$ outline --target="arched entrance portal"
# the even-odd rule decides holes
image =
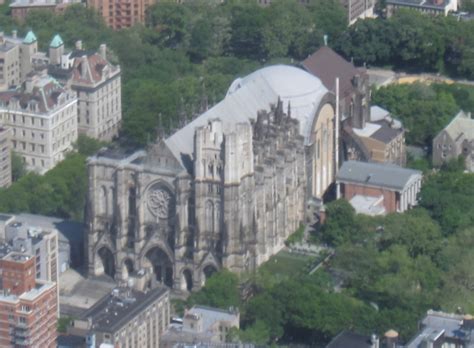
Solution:
[[[203,272],[204,276],[204,280],[207,281],[213,274],[217,272],[217,268],[215,266],[211,265],[206,265],[208,266],[204,267]]]
[[[122,270],[123,274],[127,276],[127,277],[133,274],[134,270],[134,267],[133,262],[131,259],[127,259],[123,262],[123,266]]]
[[[182,272],[181,286],[183,291],[184,290],[191,291],[193,287],[193,280],[192,273],[190,270],[186,269]]]
[[[147,252],[145,256],[145,261],[147,261],[152,269],[157,281],[170,287],[172,287],[173,283],[173,266],[171,261],[168,256],[163,250],[158,247],[154,247]]]
[[[103,273],[113,278],[114,278],[115,274],[115,259],[113,254],[111,250],[108,248],[104,246],[98,250],[97,254],[99,257],[102,264],[103,269]]]

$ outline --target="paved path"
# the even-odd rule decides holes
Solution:
[[[456,79],[434,73],[428,73],[412,74],[401,72],[396,72],[392,70],[372,68],[367,70],[370,79],[370,83],[374,84],[378,87],[383,86],[394,83],[402,83],[400,84],[409,83],[419,82],[428,83],[444,83],[451,84],[456,83],[470,86],[474,86],[474,81],[470,80],[462,79]]]

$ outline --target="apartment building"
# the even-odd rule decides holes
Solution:
[[[35,278],[47,281],[58,283],[59,271],[59,253],[58,234],[57,230],[53,229],[48,230],[29,225],[23,222],[17,221],[15,216],[0,214],[0,221],[3,223],[4,227],[0,229],[0,240],[4,243],[0,245],[0,258],[5,256],[11,252],[21,253],[25,255],[34,255],[36,264],[35,269]]]
[[[56,332],[58,304],[57,287],[56,283],[35,279],[35,258],[21,253],[11,252],[0,260],[0,287],[2,291],[0,295],[0,347],[56,347],[57,332]]]
[[[8,187],[11,183],[12,179],[11,164],[11,129],[7,127],[0,126],[0,187]]]
[[[77,139],[77,98],[73,92],[65,89],[54,79],[44,73],[38,74],[29,74],[23,88],[11,91],[0,92],[0,122],[12,128],[12,149],[22,157],[28,169],[43,174],[64,159],[66,153],[72,149],[72,145]]]
[[[374,12],[375,0],[341,0],[342,6],[346,9],[347,13],[347,17],[349,25],[353,24],[359,19],[372,18],[376,17]]]
[[[145,22],[145,13],[148,7],[154,4],[155,0],[87,0],[87,6],[96,9],[102,16],[108,26],[115,30],[131,27],[135,24]]]
[[[78,114],[79,132],[94,138],[108,141],[117,136],[120,128],[122,116],[121,109],[121,72],[120,67],[111,65],[107,60],[107,49],[105,44],[101,44],[99,53],[93,52],[77,52],[72,76],[71,87],[77,94],[78,100]]]
[[[105,44],[100,45],[99,51],[82,49],[82,41],[77,41],[73,51],[66,52],[61,37],[57,34],[50,44],[49,53],[49,74],[56,78],[75,92],[78,100],[78,130],[80,134],[84,134],[90,137],[106,141],[110,141],[118,135],[122,118],[121,95],[121,67],[113,65],[107,60],[107,48]]]
[[[3,32],[0,32],[0,86],[3,91],[9,87],[16,86],[20,84],[20,62],[19,57],[20,47],[14,43],[10,41],[5,39]]]
[[[81,4],[80,0],[17,0],[10,3],[11,14],[14,19],[21,23],[24,23],[29,13],[34,10],[38,10],[49,11],[55,13],[61,13],[69,6],[73,4]]]
[[[68,328],[68,334],[86,337],[89,346],[97,347],[103,344],[111,347],[124,348],[159,347],[160,338],[162,334],[168,327],[170,313],[169,290],[165,288],[155,288],[145,293],[128,287],[121,287],[112,290],[110,294],[105,296],[73,322],[72,326]]]
[[[32,71],[32,56],[38,52],[37,38],[33,32],[29,31],[25,37],[21,38],[17,36],[17,31],[13,30],[10,37],[3,34],[5,33],[0,31],[0,91],[4,91],[18,86],[25,80],[27,75]]]

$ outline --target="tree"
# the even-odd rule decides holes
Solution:
[[[206,282],[205,286],[199,291],[194,293],[189,297],[187,302],[189,306],[196,304],[206,305],[219,308],[227,309],[230,307],[238,308],[240,304],[240,295],[238,287],[239,283],[237,275],[225,269],[224,269],[212,275]]]
[[[174,48],[184,48],[188,47],[190,37],[190,33],[188,25],[192,15],[188,7],[177,3],[169,2],[160,2],[150,7],[150,8],[147,12],[147,18],[146,22],[148,26],[154,29],[157,34],[158,43],[163,47]]]
[[[420,194],[420,205],[429,211],[431,215],[440,225],[444,235],[454,234],[457,230],[474,225],[474,174],[465,174],[461,172],[441,171],[440,173],[429,176],[422,187]]]
[[[400,244],[406,247],[410,257],[415,258],[421,255],[425,255],[434,258],[441,248],[442,238],[440,227],[430,216],[426,210],[422,209],[414,209],[404,214],[391,214],[386,217],[384,221],[384,229],[382,234],[380,243],[386,248],[395,244]]]
[[[355,231],[355,210],[346,200],[342,199],[329,203],[326,207],[326,220],[321,229],[321,239],[326,242],[332,245],[340,245],[348,241],[352,238],[352,235]]]
[[[12,151],[11,154],[11,163],[12,177],[12,181],[14,182],[18,180],[26,174],[26,167],[24,162],[21,156],[16,153],[16,152]]]
[[[107,145],[106,144],[106,143],[102,141],[88,137],[88,136],[81,134],[78,137],[78,138],[74,147],[81,154],[85,156],[91,156],[95,154],[99,149]]]
[[[255,59],[259,60],[265,57],[264,48],[264,38],[262,30],[265,23],[264,10],[255,2],[251,3],[239,4],[231,7],[231,36],[229,44],[231,53],[237,57]]]
[[[407,85],[392,85],[375,90],[372,95],[372,100],[374,104],[382,106],[391,112],[395,117],[400,118],[407,130],[407,143],[431,148],[432,140],[435,135],[448,124],[450,119],[460,110],[452,94],[437,90],[430,86],[418,83]]]

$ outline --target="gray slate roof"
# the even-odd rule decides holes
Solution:
[[[337,182],[364,184],[362,185],[381,187],[396,190],[402,190],[414,176],[421,176],[422,172],[417,170],[409,169],[389,164],[370,163],[357,161],[345,161],[341,167],[336,177]]]

